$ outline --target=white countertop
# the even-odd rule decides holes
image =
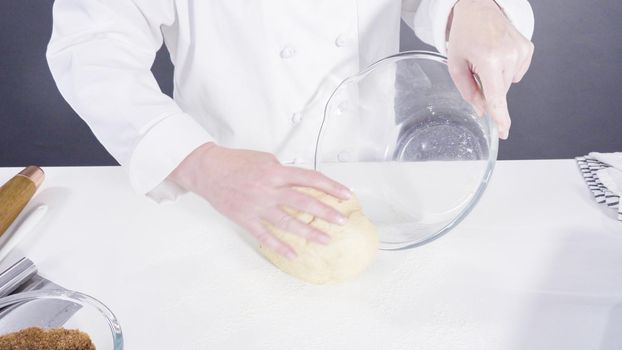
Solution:
[[[121,167],[45,168],[47,180],[29,206],[47,202],[50,209],[45,221],[0,265],[1,269],[25,254],[37,264],[42,275],[65,287],[89,294],[105,302],[118,316],[124,332],[126,349],[389,349],[622,349],[622,223],[615,221],[613,212],[596,204],[584,184],[573,160],[553,161],[500,161],[484,198],[466,220],[446,236],[423,247],[397,252],[381,252],[372,267],[357,280],[334,286],[309,286],[281,273],[255,252],[249,242],[202,200],[189,194],[175,203],[159,205],[132,192]],[[22,169],[0,168],[0,179],[2,183]]]

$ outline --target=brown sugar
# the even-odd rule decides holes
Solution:
[[[70,330],[62,328],[54,328],[45,330],[37,327],[31,327],[12,333],[0,336],[0,350],[96,350],[89,336],[85,333],[78,330]]]

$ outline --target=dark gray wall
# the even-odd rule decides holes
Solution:
[[[521,84],[510,90],[509,101],[513,124],[510,140],[501,144],[500,159],[568,158],[594,151],[622,151],[622,88],[622,26],[618,23],[622,15],[622,4],[613,0],[590,1],[580,0],[533,0],[532,4],[536,14],[535,54],[532,68]],[[76,116],[57,91],[45,61],[45,48],[51,32],[51,11],[53,0],[0,0],[0,166],[21,166],[29,164],[50,165],[112,165],[116,163],[101,146],[81,119]],[[160,52],[153,69],[164,91],[170,93],[172,68],[165,53]],[[425,48],[407,28],[402,29],[402,49]]]

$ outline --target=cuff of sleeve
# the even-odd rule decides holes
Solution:
[[[431,26],[433,37],[433,44],[442,55],[447,56],[447,27],[450,14],[454,6],[458,0],[435,0],[429,8],[429,16],[432,20]]]
[[[505,14],[518,31],[529,40],[531,40],[534,30],[534,16],[532,8],[530,4],[527,0],[495,0],[498,5],[502,8]]]
[[[141,194],[147,194],[161,185],[175,168],[194,150],[203,144],[214,140],[191,116],[184,114],[176,114],[164,118],[149,129],[140,140],[134,150],[129,163],[129,176],[131,184],[135,191]]]

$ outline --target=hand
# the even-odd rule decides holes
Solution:
[[[499,138],[508,139],[511,121],[507,105],[506,96],[511,84],[519,82],[528,70],[535,46],[516,29],[493,0],[459,0],[454,7],[448,28],[449,33],[448,48],[448,60],[449,70],[454,81],[463,98],[471,103],[478,114],[489,113],[496,122],[499,130]],[[481,91],[474,75],[478,77],[482,87]]]
[[[308,213],[333,223],[342,224],[347,220],[340,212],[314,198],[300,192],[293,187],[308,187],[316,189],[345,200],[352,196],[347,188],[315,171],[283,166],[272,154],[247,150],[235,150],[218,146],[213,143],[208,143],[196,149],[173,171],[169,178],[186,189],[202,196],[218,211],[248,231],[263,244],[287,258],[293,258],[297,255],[291,247],[274,237],[265,226],[265,222],[323,245],[329,241],[329,236],[289,215],[284,207]]]

